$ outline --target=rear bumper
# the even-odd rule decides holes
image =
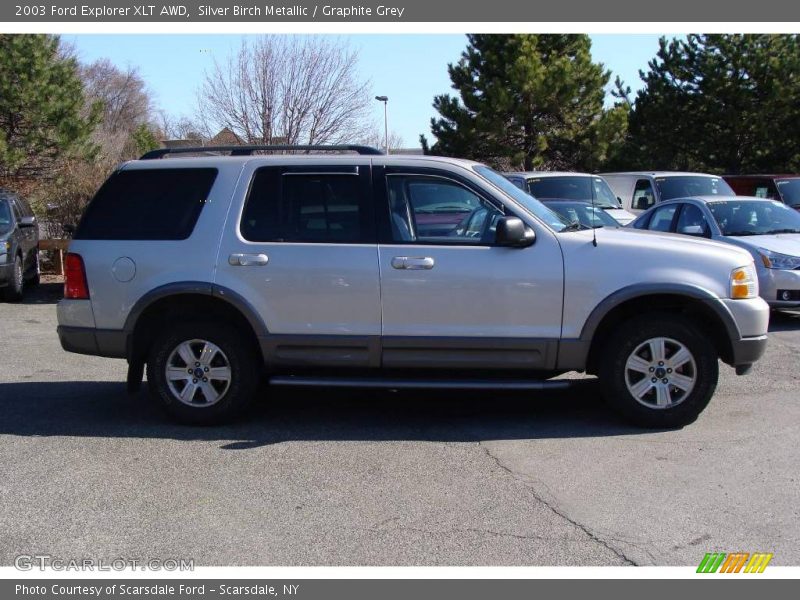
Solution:
[[[112,358],[127,358],[127,332],[120,330],[103,330],[90,328],[63,326],[58,326],[57,331],[62,348],[66,351],[75,353]]]

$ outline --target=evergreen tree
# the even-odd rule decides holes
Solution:
[[[684,40],[662,38],[657,56],[649,64],[649,72],[640,74],[646,86],[637,94],[629,120],[629,133],[624,149],[614,162],[624,168],[670,169],[721,172],[797,172],[800,168],[800,38],[796,35],[690,35]]]
[[[603,66],[592,62],[589,37],[585,35],[552,35],[548,34],[488,35],[468,35],[469,44],[458,63],[448,67],[453,87],[460,96],[440,95],[435,98],[434,106],[442,117],[432,119],[430,128],[437,141],[430,149],[426,140],[422,139],[423,148],[433,154],[473,158],[504,168],[555,168],[593,170],[603,163],[614,143],[623,139],[628,111],[620,105],[604,111],[605,88],[611,75]]]
[[[94,125],[96,110],[85,111],[83,90],[75,60],[63,56],[59,51],[59,38],[51,35],[28,35],[0,34],[0,177],[37,177],[50,171],[57,159],[65,155],[87,149],[88,139]]]

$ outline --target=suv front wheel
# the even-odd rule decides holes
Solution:
[[[247,339],[231,328],[212,323],[187,323],[174,326],[158,337],[152,345],[147,365],[147,376],[152,395],[172,417],[181,422],[189,424],[214,424],[227,421],[242,411],[251,401],[256,391],[260,372],[256,354]]]
[[[651,313],[626,321],[604,346],[599,368],[600,381],[606,401],[626,419],[639,426],[651,428],[674,428],[692,423],[708,404],[716,388],[718,377],[718,357],[714,346],[691,322],[681,316],[665,313]]]

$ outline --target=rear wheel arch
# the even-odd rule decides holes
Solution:
[[[177,322],[219,322],[229,324],[243,333],[246,339],[263,360],[259,340],[268,334],[266,327],[247,302],[234,292],[208,284],[187,282],[157,289],[139,300],[129,314],[124,329],[128,332],[127,349],[128,360],[132,363],[145,361],[154,340],[171,324]]]

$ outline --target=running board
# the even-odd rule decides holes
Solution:
[[[412,379],[350,378],[327,378],[292,376],[272,376],[269,381],[271,385],[282,386],[371,388],[406,389],[465,389],[490,390],[494,389],[515,390],[539,390],[568,389],[572,383],[568,380],[446,380]]]

